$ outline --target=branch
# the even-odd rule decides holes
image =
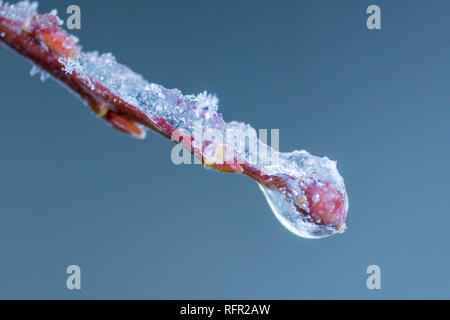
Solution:
[[[324,237],[344,230],[348,203],[344,183],[336,168],[336,163],[325,157],[321,158],[311,155],[305,151],[295,151],[291,153],[279,153],[258,140],[250,147],[266,148],[271,156],[278,159],[276,163],[259,158],[256,162],[246,149],[239,148],[242,142],[214,137],[204,138],[195,134],[196,123],[200,122],[204,129],[217,131],[227,137],[230,130],[240,140],[256,131],[248,125],[236,122],[226,123],[217,111],[218,98],[206,93],[184,96],[178,89],[168,89],[147,81],[123,65],[117,63],[111,54],[100,55],[96,52],[84,52],[80,50],[77,39],[61,29],[59,18],[53,14],[38,14],[36,4],[23,1],[13,5],[3,4],[0,0],[0,41],[31,61],[37,66],[77,94],[96,115],[110,124],[113,128],[137,138],[144,138],[148,128],[179,143],[198,158],[207,167],[223,172],[239,173],[254,179],[260,186],[276,216],[284,226],[297,235],[310,238]]]

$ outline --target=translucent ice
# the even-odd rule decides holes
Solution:
[[[285,173],[294,178],[290,182],[290,195],[286,195],[286,189],[282,188],[274,190],[260,186],[261,189],[278,220],[289,230],[299,236],[306,238],[322,238],[345,230],[345,216],[348,209],[348,200],[343,179],[339,174],[336,167],[336,162],[330,160],[326,157],[321,158],[311,155],[305,150],[288,153],[281,153],[280,160],[279,173]]]

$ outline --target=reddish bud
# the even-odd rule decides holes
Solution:
[[[116,129],[124,133],[132,136],[138,138],[144,138],[146,133],[145,132],[138,124],[123,117],[113,112],[108,112],[104,118]]]
[[[334,226],[338,229],[342,228],[345,224],[346,212],[346,200],[343,194],[333,185],[328,182],[323,183],[321,182],[314,182],[314,183],[307,185],[305,192],[309,205],[311,217],[317,222],[319,221],[324,224],[330,224]]]

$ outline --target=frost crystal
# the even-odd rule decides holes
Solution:
[[[56,17],[57,21],[59,26],[63,25],[64,21],[63,20],[59,18],[57,9],[54,9],[50,11],[50,15],[52,15]]]
[[[38,67],[39,66],[34,65],[31,70],[30,72],[30,76],[32,76],[32,77],[38,74],[40,74],[40,80],[43,82],[45,82],[50,76],[47,72]]]
[[[10,5],[6,2],[7,3],[0,2],[0,15],[8,19],[22,21],[26,21],[32,17],[32,16],[37,14],[38,2],[22,1],[15,4]]]

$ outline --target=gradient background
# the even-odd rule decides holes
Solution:
[[[67,5],[77,3],[82,9],[82,29],[75,32],[85,49],[114,53],[117,58],[152,81],[193,94],[206,90],[219,94],[221,110],[227,120],[249,121],[255,128],[279,128],[281,151],[304,148],[313,154],[337,159],[350,197],[347,232],[320,241],[297,238],[279,225],[255,183],[246,177],[221,174],[196,166],[175,166],[169,158],[173,144],[151,132],[145,141],[138,141],[114,131],[91,114],[81,102],[53,81],[42,82],[29,76],[30,65],[9,50],[0,47],[0,90],[2,115],[0,125],[0,298],[258,298],[310,299],[323,298],[449,298],[449,104],[449,1],[436,1],[62,1],[41,1],[41,12],[57,8],[63,18]],[[78,264],[82,271],[82,291],[65,289],[67,265]],[[378,3],[382,12],[382,30],[371,31],[366,28],[366,7]],[[373,263],[382,267],[382,290],[366,289],[366,268]]]

